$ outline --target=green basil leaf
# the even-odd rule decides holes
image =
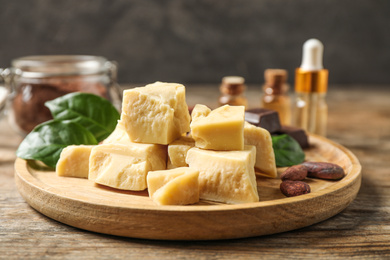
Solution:
[[[61,120],[70,120],[83,126],[93,134],[99,142],[105,139],[115,128],[117,124],[117,121],[120,117],[119,113],[109,101],[101,97],[92,94],[76,92],[77,93],[71,93],[47,102],[45,104],[50,110],[54,119]]]
[[[41,124],[36,127],[27,135],[18,148],[16,154],[19,157],[25,159],[39,160],[51,167],[55,168],[57,161],[59,160],[62,149],[69,145],[77,145],[81,144],[90,145],[96,145],[98,142],[92,133],[79,124],[71,121],[64,121],[52,120]]]
[[[305,155],[302,149],[297,141],[287,134],[276,136],[272,136],[273,149],[274,149],[276,165],[279,167],[283,167],[296,165],[301,163],[305,160]]]

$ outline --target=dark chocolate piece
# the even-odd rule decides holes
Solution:
[[[290,136],[296,140],[302,148],[308,148],[309,146],[308,138],[304,130],[300,128],[291,126],[287,126],[283,125],[280,130],[281,131],[277,131],[276,134],[286,134]]]
[[[271,134],[276,132],[280,130],[281,126],[279,117],[278,112],[273,110],[262,108],[257,108],[253,109],[250,109],[245,112],[245,120],[250,123],[256,126],[261,127],[269,131]]]

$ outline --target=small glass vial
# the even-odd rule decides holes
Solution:
[[[262,98],[261,104],[263,108],[274,110],[278,112],[280,120],[283,125],[291,125],[291,103],[290,98],[288,94],[289,86],[286,82],[287,78],[287,71],[282,69],[267,69],[264,74],[265,78],[265,83],[263,87],[264,94]]]
[[[83,92],[90,93],[101,96],[109,100],[119,109],[121,99],[121,95],[116,80],[116,64],[102,57],[95,56],[73,55],[49,55],[47,56],[31,56],[23,57],[13,60],[11,68],[4,69],[0,76],[5,81],[8,92],[10,92],[6,111],[11,125],[14,129],[22,134],[28,133],[37,125],[52,118],[50,111],[45,106],[45,102],[72,92]]]
[[[293,124],[298,127],[302,128],[311,133],[326,136],[327,121],[328,109],[326,101],[326,92],[301,92],[299,89],[296,93],[296,99],[294,105],[295,113],[294,120]]]
[[[220,106],[224,105],[239,106],[245,106],[246,110],[248,106],[248,102],[247,99],[244,94],[246,87],[244,83],[245,83],[245,79],[243,77],[235,76],[227,76],[222,79],[222,82],[220,86],[220,90],[221,94],[219,98],[219,104]]]
[[[295,78],[295,90],[296,96],[293,107],[294,106],[293,125],[301,128],[311,133],[319,135],[326,136],[328,112],[328,109],[326,101],[326,96],[328,84],[328,70],[323,68],[322,60],[323,50],[323,45],[318,39],[309,39],[303,46],[303,52],[302,63],[300,67],[296,69]]]

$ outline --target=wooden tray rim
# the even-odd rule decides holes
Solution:
[[[325,142],[327,142],[341,150],[346,154],[351,161],[352,166],[350,171],[346,177],[330,186],[321,190],[300,196],[273,200],[239,204],[198,205],[174,206],[142,205],[122,206],[112,205],[108,205],[104,203],[94,202],[90,202],[78,199],[68,195],[62,189],[58,189],[36,179],[29,171],[28,160],[17,158],[15,162],[15,178],[18,177],[25,183],[35,188],[48,193],[54,196],[59,196],[64,199],[72,200],[91,205],[98,205],[110,208],[114,208],[124,210],[136,210],[161,211],[174,211],[189,212],[212,211],[225,211],[245,209],[252,209],[256,207],[263,207],[290,204],[301,202],[307,200],[316,199],[324,195],[332,194],[354,182],[357,178],[361,177],[361,166],[357,158],[353,153],[343,146],[328,139],[327,138],[315,135],[309,135],[311,136]],[[331,191],[328,190],[332,187]]]

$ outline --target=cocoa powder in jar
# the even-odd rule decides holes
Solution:
[[[36,55],[22,57],[12,60],[7,79],[8,84],[11,90],[11,97],[9,105],[9,120],[13,129],[23,134],[25,134],[32,130],[35,126],[52,118],[48,108],[45,107],[45,102],[72,92],[83,92],[95,94],[104,97],[117,106],[121,99],[121,95],[116,81],[117,67],[116,63],[100,56],[80,55]]]
[[[108,91],[106,86],[99,82],[91,82],[82,80],[82,77],[73,77],[69,78],[57,78],[46,80],[42,80],[42,83],[28,83],[20,82],[17,86],[15,95],[12,103],[13,115],[13,120],[17,127],[18,128],[27,133],[31,131],[35,126],[48,120],[53,119],[49,110],[45,105],[45,102],[72,92],[82,92],[91,93],[109,99]]]

